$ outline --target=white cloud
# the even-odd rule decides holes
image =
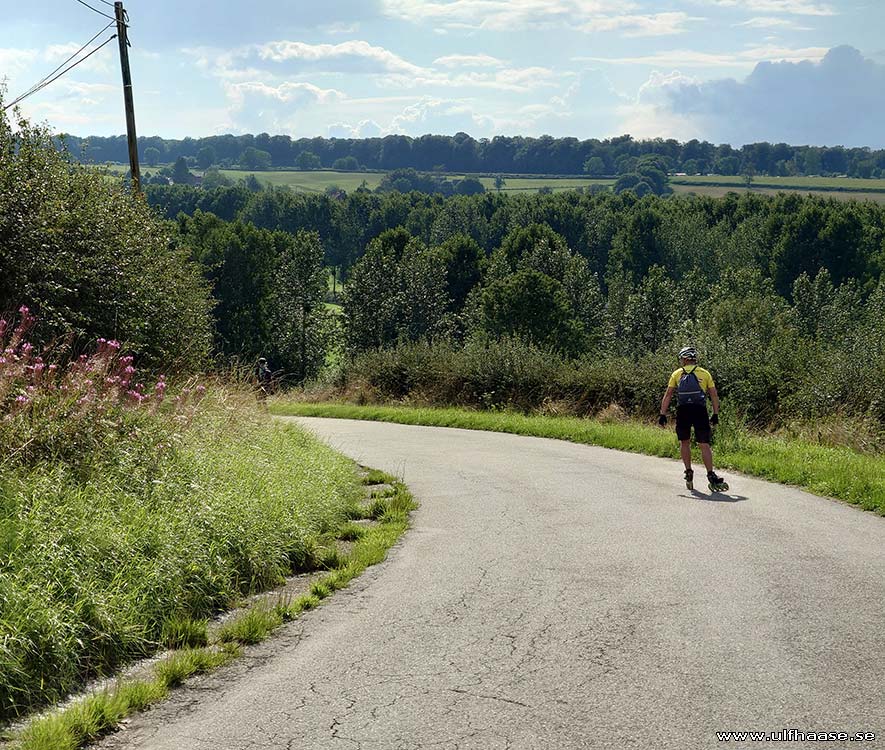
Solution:
[[[837,15],[836,11],[829,5],[815,0],[693,0],[697,3],[709,6],[736,8],[752,12],[776,13],[817,16],[830,16]]]
[[[319,106],[325,107],[344,100],[344,94],[334,89],[323,89],[312,84],[303,82],[287,82],[274,86],[258,81],[232,83],[224,82],[224,88],[229,104],[227,115],[230,129],[240,132],[258,132],[281,133],[294,132],[301,121]]]
[[[63,62],[79,51],[82,45],[74,43],[49,45],[43,52],[43,57],[49,62],[58,64]],[[113,58],[107,54],[109,50],[105,49],[92,55],[77,66],[79,71],[85,70],[105,73],[110,71],[109,62]],[[78,59],[84,59],[84,55],[89,53],[91,49],[88,49],[67,64],[73,64]]]
[[[454,54],[437,58],[434,62],[435,65],[440,65],[444,67],[501,67],[506,64],[504,60],[484,54],[468,55],[458,54]]]
[[[664,12],[650,15],[629,15],[601,16],[595,17],[579,27],[580,31],[591,32],[598,32],[621,31],[624,37],[640,37],[663,36],[683,33],[687,31],[686,24],[690,21],[699,21],[705,19],[692,17],[683,12]]]
[[[352,23],[338,22],[321,27],[320,30],[330,34],[352,34],[357,32],[360,27],[360,23]]]
[[[302,42],[281,40],[267,43],[253,48],[260,59],[277,63],[300,63],[322,68],[324,71],[378,73],[398,73],[406,75],[413,75],[422,71],[420,67],[412,64],[385,48],[374,46],[365,41],[357,40],[344,42],[337,44],[321,44],[313,45]]]
[[[764,17],[755,17],[733,25],[736,27],[742,27],[759,29],[784,28],[796,31],[808,31],[812,30],[810,27],[800,26],[790,19],[762,16]]]
[[[327,136],[331,138],[354,138],[352,139],[379,137],[383,132],[381,126],[373,120],[366,119],[359,122],[355,125],[350,125],[346,123],[336,123],[327,127]]]
[[[747,67],[763,61],[779,61],[795,62],[807,60],[814,61],[821,60],[829,50],[824,47],[813,47],[796,49],[774,46],[757,46],[735,52],[723,53],[708,53],[685,49],[663,51],[646,55],[615,58],[589,57],[575,57],[575,61],[601,62],[619,65],[639,65],[673,67],[722,67],[726,68]]]
[[[595,18],[613,15],[621,15],[636,10],[639,6],[632,0],[449,0],[381,0],[382,9],[387,15],[415,23],[430,23],[452,28],[466,28],[505,31],[526,28],[559,27],[579,27]]]
[[[88,106],[94,106],[104,102],[108,96],[116,96],[120,91],[120,86],[103,83],[90,83],[70,80],[66,81],[62,80],[58,83],[62,83],[70,99],[76,99],[80,104]]]
[[[460,89],[492,89],[505,92],[523,93],[539,89],[556,87],[573,74],[536,66],[528,68],[509,68],[493,71],[466,71],[455,73],[432,71],[424,71],[420,74],[411,76],[397,75],[379,78],[377,82],[381,87]]]
[[[397,133],[417,136],[429,133],[454,133],[458,132],[479,133],[494,132],[495,124],[493,118],[475,113],[472,103],[461,100],[449,100],[426,97],[406,107],[401,113],[394,117],[384,131],[385,135]]]
[[[736,145],[756,141],[783,142],[801,144],[885,147],[885,137],[879,124],[885,120],[885,98],[870,93],[885,90],[885,66],[865,58],[853,47],[836,47],[819,62],[802,61],[798,62],[760,63],[745,80],[725,79],[704,82],[674,73],[669,76],[654,75],[643,88],[637,107],[650,123],[673,122],[691,122],[696,136]]]

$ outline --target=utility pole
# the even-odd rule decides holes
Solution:
[[[127,132],[132,184],[136,193],[141,191],[141,182],[138,158],[137,143],[131,76],[128,54],[129,45],[127,32],[126,17],[122,2],[116,1],[114,6],[117,28],[117,35],[119,44],[127,127]]]

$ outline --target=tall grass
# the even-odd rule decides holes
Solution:
[[[268,423],[251,394],[218,383],[141,386],[132,367],[113,342],[101,342],[94,354],[50,365],[49,354],[38,355],[27,344],[27,311],[17,326],[7,323],[0,332],[0,521],[0,720],[6,720],[55,700],[93,676],[107,674],[123,662],[154,652],[165,642],[199,643],[200,621],[246,594],[271,586],[293,571],[313,566],[323,535],[345,522],[362,491],[351,463],[302,431]]]

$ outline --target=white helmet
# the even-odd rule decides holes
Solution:
[[[681,349],[678,354],[678,358],[680,359],[697,360],[698,354],[696,348],[692,346],[688,346]]]

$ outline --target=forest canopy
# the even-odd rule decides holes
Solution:
[[[476,139],[463,132],[452,135],[426,135],[414,138],[400,134],[368,139],[314,138],[293,139],[286,135],[223,135],[177,140],[154,137],[139,137],[139,155],[147,164],[173,163],[182,156],[203,169],[212,166],[257,170],[273,168],[304,169],[386,170],[411,169],[429,172],[533,174],[611,176],[635,173],[637,162],[645,156],[659,156],[667,171],[686,174],[845,175],[856,177],[880,177],[885,169],[885,151],[865,148],[821,147],[762,142],[736,147],[693,139],[684,143],[671,139],[635,140],[629,134],[609,139],[590,139],[510,136]],[[112,162],[128,163],[126,136],[84,138],[68,135],[63,138],[72,152],[93,163]]]

